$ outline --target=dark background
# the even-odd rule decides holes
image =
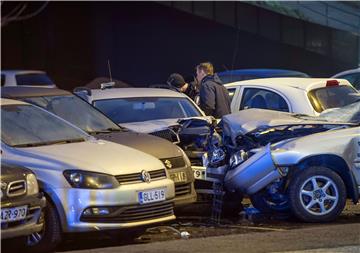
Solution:
[[[69,89],[86,84],[97,77],[108,76],[107,60],[110,60],[113,77],[135,86],[164,83],[171,72],[178,72],[186,76],[194,74],[195,65],[203,61],[212,61],[217,71],[241,68],[283,68],[301,71],[316,77],[327,77],[343,70],[357,67],[358,43],[359,37],[346,32],[310,23],[278,14],[243,2],[183,2],[191,8],[186,12],[173,7],[181,2],[164,3],[150,2],[49,2],[46,8],[38,15],[28,20],[10,23],[2,28],[1,49],[1,69],[40,69],[46,71],[59,87]],[[210,18],[200,17],[202,11],[210,13]],[[11,3],[5,3],[3,10],[11,7]]]

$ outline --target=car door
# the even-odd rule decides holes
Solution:
[[[243,86],[241,88],[239,97],[240,99],[237,106],[237,111],[246,109],[255,108],[273,110],[287,112],[292,112],[291,106],[288,100],[284,95],[277,91],[266,87],[256,86]]]

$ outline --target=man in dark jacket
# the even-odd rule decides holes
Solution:
[[[214,69],[212,64],[208,62],[200,63],[196,68],[197,79],[200,84],[200,108],[204,111],[206,115],[213,116],[218,119],[227,114],[231,114],[230,105],[230,98],[227,89],[223,85],[221,81],[218,76],[214,73]]]
[[[167,84],[174,90],[185,94],[189,97],[197,104],[199,104],[199,92],[195,84],[191,82],[189,82],[189,83],[184,80],[183,76],[177,73],[174,73],[170,75],[167,81]]]

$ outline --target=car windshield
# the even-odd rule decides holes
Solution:
[[[355,123],[360,123],[360,101],[359,101],[357,102],[356,102],[341,108],[336,108],[327,110],[321,113],[319,117],[326,119],[330,121],[346,122]]]
[[[32,97],[26,98],[22,100],[39,106],[53,113],[75,125],[80,128],[89,133],[93,133],[113,131],[119,131],[122,129],[117,125],[96,109],[86,102],[76,96],[72,95],[64,96],[54,96]]]
[[[88,137],[85,133],[67,124],[67,123],[51,114],[34,106],[28,105],[3,105],[1,108],[1,140],[9,146],[18,147],[27,147],[45,145],[85,141]]]
[[[355,89],[350,86],[342,85],[340,86],[332,86],[311,90],[308,94],[309,99],[314,109],[319,113],[325,110],[333,108],[340,108],[355,102],[358,100],[358,94]]]
[[[195,117],[202,116],[198,109],[186,98],[172,97],[140,97],[136,98],[122,98],[99,100],[94,101],[94,106],[96,107],[115,122],[118,123],[140,122],[144,121],[165,119],[180,118]]]
[[[54,82],[44,73],[32,73],[30,74],[17,74],[15,78],[18,85],[23,86],[41,86],[54,85]]]

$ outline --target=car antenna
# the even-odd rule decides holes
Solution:
[[[114,87],[115,85],[115,81],[114,83],[112,79],[111,68],[110,61],[108,58],[107,62],[108,66],[109,76],[110,82],[105,83],[101,83],[100,86],[101,90],[102,90]]]
[[[107,62],[108,64],[108,68],[109,74],[110,82],[112,82],[112,78],[111,69],[110,62],[109,58]]]

